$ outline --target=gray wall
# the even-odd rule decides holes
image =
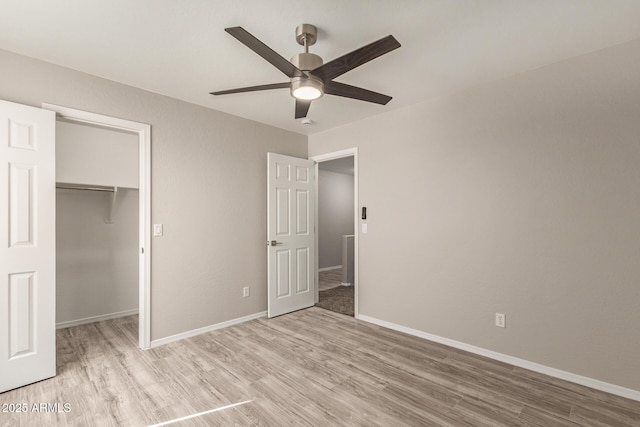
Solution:
[[[2,72],[0,99],[35,106],[45,102],[150,124],[152,128],[152,222],[164,224],[164,236],[152,239],[151,332],[153,340],[266,310],[266,153],[270,151],[300,157],[307,157],[306,137],[247,120],[4,51],[0,51],[0,68]],[[251,286],[251,297],[242,299],[242,286]]]
[[[134,188],[138,188],[139,174],[139,136],[130,133],[83,124],[71,123],[59,120],[56,123],[56,182],[67,183],[101,185]]]
[[[319,170],[318,187],[318,234],[319,268],[334,267],[342,264],[342,236],[353,234],[354,222],[354,177],[350,175],[323,170]]]
[[[58,189],[56,193],[56,323],[66,322],[138,309],[138,190],[119,189],[112,224],[105,224],[106,213],[110,203],[111,193]]]
[[[309,137],[309,155],[316,155],[358,145],[360,204],[368,207],[369,234],[360,234],[359,301],[361,314],[640,391],[638,326],[640,322],[640,84],[640,41],[634,41],[478,87],[460,94],[387,113]],[[507,329],[494,327],[494,312],[507,313]]]

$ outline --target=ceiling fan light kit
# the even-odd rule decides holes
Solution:
[[[317,28],[310,24],[302,24],[296,27],[296,41],[304,47],[304,52],[294,55],[289,62],[241,27],[232,27],[224,30],[277,68],[290,78],[290,82],[271,84],[212,92],[211,95],[222,95],[236,93],[283,88],[290,88],[291,96],[296,100],[295,111],[295,119],[306,117],[312,101],[321,98],[325,93],[348,98],[385,105],[392,99],[391,97],[361,88],[333,81],[337,77],[380,56],[400,47],[400,43],[391,35],[363,47],[324,64],[321,57],[309,52],[309,47],[317,42]]]
[[[323,83],[318,79],[312,77],[308,78],[299,77],[291,78],[291,94],[295,99],[310,101],[318,99],[323,96]]]

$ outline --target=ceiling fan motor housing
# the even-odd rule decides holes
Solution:
[[[319,67],[323,65],[323,61],[321,57],[317,55],[310,53],[300,53],[293,56],[290,61],[291,63],[301,70],[305,71],[309,71]]]

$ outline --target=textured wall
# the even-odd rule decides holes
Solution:
[[[2,74],[0,85],[0,99],[35,106],[45,102],[149,124],[152,128],[152,223],[164,223],[164,236],[152,239],[151,332],[153,340],[266,310],[266,153],[270,151],[300,157],[307,157],[307,137],[110,81],[0,50],[0,67]],[[251,298],[242,298],[242,286],[251,286]]]
[[[395,111],[309,137],[309,155],[316,155],[357,145],[359,149],[359,203],[368,207],[369,234],[360,234],[360,313],[365,315],[640,391],[638,326],[640,322],[640,226],[640,41],[634,41],[478,87],[463,93]],[[494,312],[507,313],[507,329],[494,327]]]
[[[119,131],[81,124],[56,121],[56,182],[138,188],[139,174],[139,139],[137,135]]]
[[[342,236],[353,234],[354,222],[354,177],[350,175],[323,170],[319,170],[318,187],[318,234],[319,268],[338,266],[342,264]]]

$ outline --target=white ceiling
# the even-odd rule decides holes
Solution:
[[[304,134],[315,133],[387,111],[448,94],[485,82],[495,80],[613,45],[640,38],[640,0],[223,0],[0,0],[0,48],[197,104]],[[241,26],[288,59],[301,50],[294,37],[295,26],[301,23],[311,23],[319,28],[319,41],[310,49],[327,61],[390,34],[399,40],[402,47],[336,79],[395,97],[386,107],[334,96],[326,96],[312,104],[308,117],[316,123],[306,127],[293,118],[294,102],[286,89],[213,97],[208,91],[287,81],[287,77],[225,32],[224,27]]]

